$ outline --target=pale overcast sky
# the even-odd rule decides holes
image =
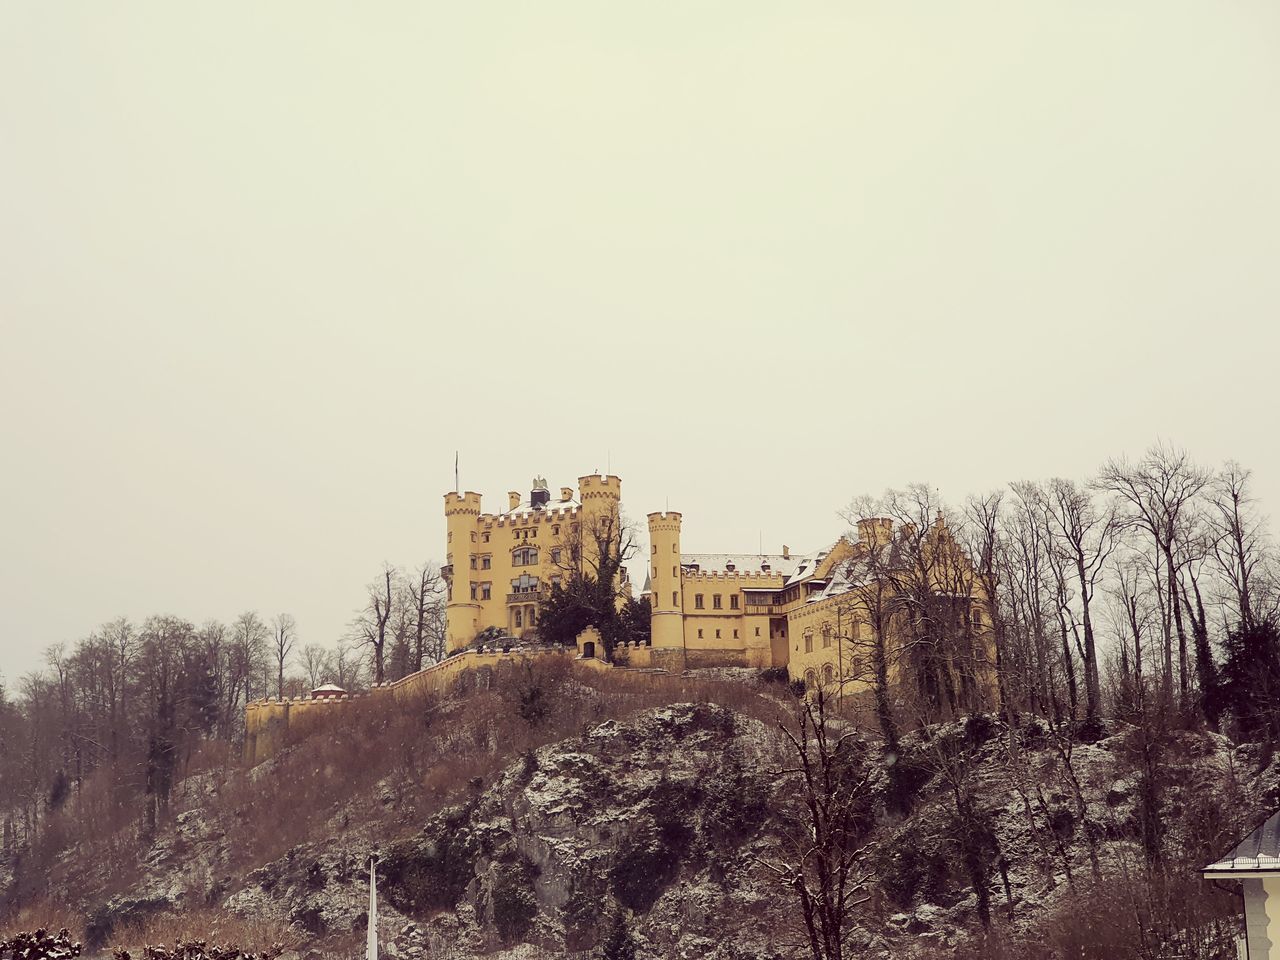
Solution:
[[[1280,458],[1274,437],[1280,261],[1280,6],[1272,2],[776,2],[247,4],[6,2],[0,15],[0,671],[10,682],[39,663],[43,646],[78,639],[109,618],[168,611],[195,620],[293,612],[306,642],[337,638],[381,563],[444,559],[442,503],[460,449],[462,482],[495,510],[539,473],[555,488],[611,464],[633,517],[669,505],[683,512],[686,550],[819,548],[841,532],[837,511],[855,495],[923,479],[954,501],[1015,478],[1088,475],[1104,458],[1168,438],[1211,464],[1233,456],[1256,470],[1258,493],[1280,509]]]

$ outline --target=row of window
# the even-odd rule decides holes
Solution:
[[[512,554],[512,566],[519,566],[538,565],[540,556],[539,551],[535,546],[515,549]],[[470,559],[470,567],[473,571],[477,569],[486,570],[492,569],[492,562],[491,555],[484,555],[478,558],[473,555]],[[562,555],[560,548],[552,548],[550,556],[552,564],[560,564]]]
[[[705,609],[704,598],[704,594],[695,594],[694,601],[695,610]],[[718,610],[723,608],[721,594],[714,594],[712,597],[712,609]],[[739,595],[735,594],[731,594],[729,598],[730,602],[729,609],[734,610],[739,609]]]
[[[512,530],[513,539],[522,540],[536,538],[538,529],[536,526],[529,528],[516,528]],[[489,543],[492,535],[488,532],[484,532],[480,535],[482,542]],[[555,523],[552,527],[552,536],[558,536],[560,532],[560,525]],[[478,535],[473,531],[470,535],[471,542],[475,543]],[[452,543],[452,531],[448,531],[447,542]],[[574,524],[572,529],[576,530],[578,525]]]
[[[718,639],[722,638],[722,630],[717,627],[714,631],[714,637]],[[704,638],[704,628],[697,628],[697,637],[700,639]],[[732,639],[739,639],[739,630],[735,627],[732,631]],[[762,634],[758,625],[755,629],[755,636],[759,637]]]

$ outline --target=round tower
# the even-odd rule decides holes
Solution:
[[[683,619],[680,568],[680,544],[681,514],[677,512],[657,512],[647,516],[650,543],[651,613],[651,641],[654,648],[683,648]]]
[[[481,510],[481,495],[473,492],[460,493],[450,492],[445,495],[445,511],[447,527],[447,564],[450,571],[449,580],[450,590],[446,608],[446,651],[451,654],[469,645],[476,636],[480,604],[473,598],[474,576],[472,561],[475,551],[474,539]]]

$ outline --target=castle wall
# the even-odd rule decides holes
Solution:
[[[402,700],[425,695],[446,695],[453,691],[467,673],[487,669],[494,670],[521,660],[574,660],[574,651],[551,647],[529,647],[504,651],[500,649],[469,650],[396,681],[375,687],[368,692],[329,699],[296,698],[289,700],[254,701],[246,706],[246,735],[243,754],[244,761],[252,767],[279,751],[292,736],[309,726],[335,722],[352,703],[365,701],[386,702],[393,698]],[[576,660],[574,664],[581,665],[589,661]],[[610,665],[595,661],[608,670]]]

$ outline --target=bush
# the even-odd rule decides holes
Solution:
[[[774,683],[785,684],[790,682],[789,674],[787,668],[783,667],[771,667],[760,671],[757,678],[763,683]]]
[[[503,943],[512,943],[520,939],[528,929],[537,913],[537,903],[533,888],[533,882],[538,874],[537,867],[526,857],[518,854],[495,866],[490,896],[493,923]]]
[[[470,807],[454,807],[435,817],[424,831],[423,837],[394,845],[378,866],[384,880],[384,896],[391,905],[405,913],[420,916],[437,909],[455,909],[473,876],[478,847],[469,828]]]

